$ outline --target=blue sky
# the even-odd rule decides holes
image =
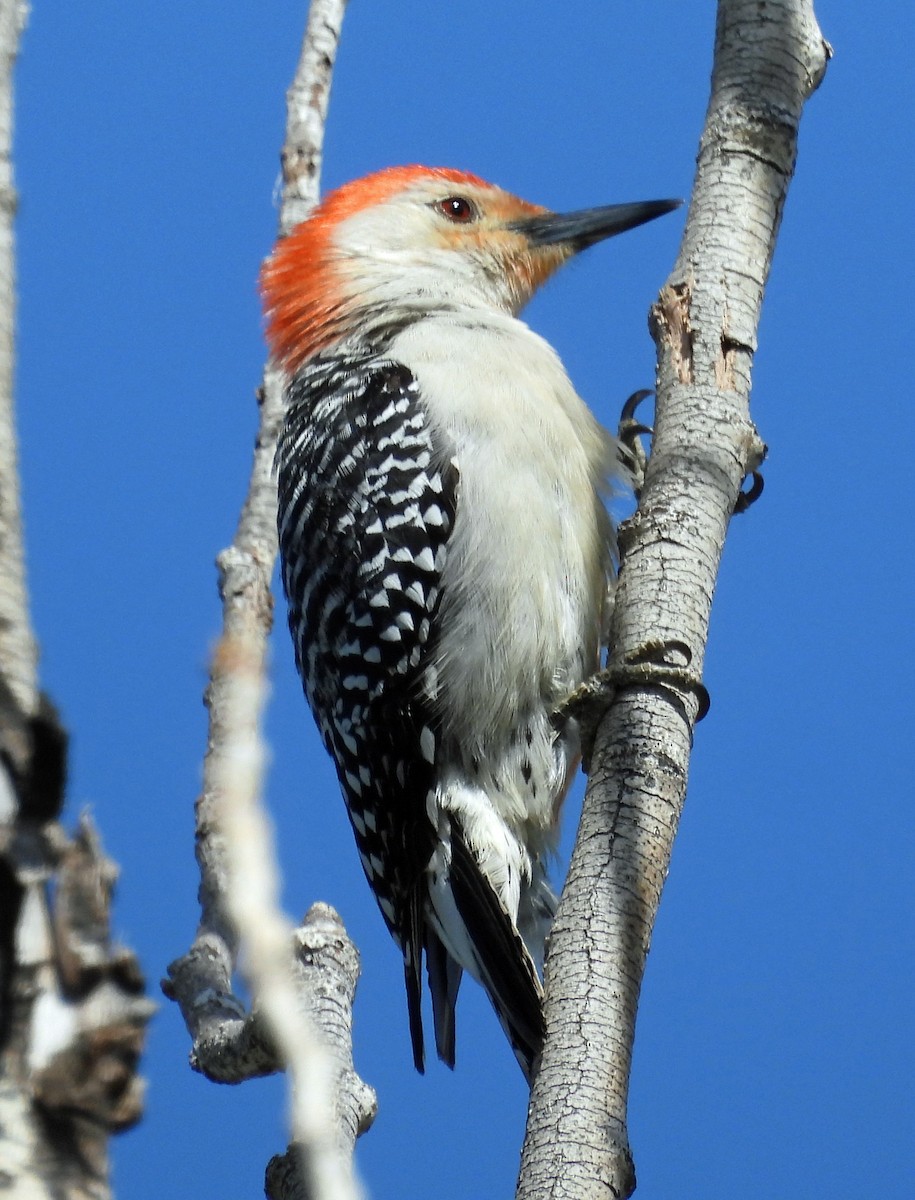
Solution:
[[[732,525],[714,609],[706,673],[713,709],[697,734],[686,809],[647,969],[632,1079],[631,1134],[643,1200],[785,1196],[909,1200],[914,1174],[912,1007],[913,814],[911,653],[913,412],[906,371],[912,265],[912,73],[913,9],[894,0],[869,19],[841,0],[819,0],[818,18],[837,55],[803,119],[799,158],[765,305],[754,377],[753,414],[770,451],[763,502]],[[69,817],[89,804],[121,869],[117,932],[139,951],[154,992],[168,962],[187,946],[197,918],[192,811],[206,734],[201,692],[218,618],[213,557],[230,539],[247,476],[264,348],[254,279],[276,231],[274,193],[287,87],[298,51],[305,3],[36,3],[19,60],[16,150],[20,292],[19,422],[33,616],[42,647],[42,677],[73,733]],[[646,5],[465,0],[462,5],[353,0],[344,30],[326,142],[326,186],[386,165],[413,161],[467,168],[555,209],[688,193],[707,94],[715,6],[662,0]],[[411,1068],[400,964],[365,885],[335,784],[298,686],[282,617],[274,641],[269,799],[281,846],[287,906],[298,915],[319,897],[339,907],[364,956],[357,1008],[357,1066],[379,1092],[380,1117],[358,1152],[363,1176],[375,1198],[473,1200],[511,1195],[525,1116],[525,1086],[483,997],[467,985],[459,1010],[457,1072],[433,1065],[423,1080]],[[221,1089],[191,1074],[179,1012],[163,1001],[148,1042],[148,1118],[114,1145],[117,1194],[136,1200],[184,1193],[229,1199],[259,1195],[265,1160],[284,1145],[282,1083],[274,1080]],[[557,346],[579,390],[611,426],[626,395],[654,378],[646,313],[676,254],[680,214],[595,249],[562,273],[528,311],[529,322]],[[566,813],[566,854],[574,831],[576,800]]]

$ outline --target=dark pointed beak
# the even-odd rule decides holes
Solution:
[[[565,214],[546,213],[508,223],[508,228],[526,236],[533,246],[567,244],[575,253],[600,241],[636,227],[672,211],[682,205],[683,201],[677,199],[637,202],[593,208]]]

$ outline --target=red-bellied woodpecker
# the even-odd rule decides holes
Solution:
[[[407,167],[387,170],[341,187],[275,248],[261,276],[270,346],[288,374],[288,413],[277,453],[282,571],[299,672],[326,746],[335,761],[363,865],[390,931],[403,950],[414,1061],[422,1071],[421,970],[427,964],[438,1055],[454,1064],[454,1005],[463,968],[483,983],[529,1079],[543,1036],[539,969],[556,902],[545,868],[555,844],[558,810],[580,755],[575,721],[556,715],[561,700],[597,668],[614,534],[600,495],[620,468],[616,444],[577,395],[553,349],[515,316],[539,285],[579,249],[669,212],[678,202],[657,200],[556,215],[461,171]]]

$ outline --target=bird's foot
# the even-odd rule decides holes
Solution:
[[[597,726],[617,694],[627,688],[649,686],[664,689],[679,707],[688,722],[689,718],[683,699],[684,694],[694,696],[699,704],[694,723],[703,719],[709,710],[710,702],[709,694],[700,677],[690,670],[693,652],[683,643],[676,640],[652,640],[629,652],[621,662],[610,664],[587,679],[558,706],[557,715],[574,718],[580,725],[583,757],[583,769],[588,772]]]
[[[653,436],[653,428],[637,420],[636,415],[638,408],[646,399],[654,394],[651,389],[642,389],[629,396],[621,411],[617,431],[621,461],[630,474],[635,498],[639,500],[649,457],[641,438]],[[734,515],[745,512],[760,498],[764,489],[764,479],[759,469],[766,456],[767,448],[757,436],[753,463],[743,482],[750,480],[750,486],[739,492],[734,508]]]
[[[767,447],[760,437],[755,427],[751,427],[749,441],[748,452],[747,473],[744,478],[741,490],[738,494],[734,507],[734,514],[743,513],[760,498],[764,489],[764,479],[759,469],[767,457]],[[750,485],[743,489],[749,479]]]
[[[749,507],[759,499],[764,489],[764,478],[758,470],[754,469],[748,473],[743,482],[751,481],[750,485],[745,491],[742,487],[737,497],[733,510],[735,515],[746,512]]]
[[[641,492],[648,460],[648,455],[641,440],[645,436],[650,437],[653,433],[652,428],[638,421],[635,416],[639,405],[654,392],[650,389],[643,389],[633,393],[626,401],[620,415],[617,432],[622,462],[631,475],[633,490],[637,500]]]

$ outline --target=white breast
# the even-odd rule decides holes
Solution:
[[[443,444],[451,448],[460,473],[459,503],[443,580],[439,674],[441,691],[453,735],[466,747],[484,755],[501,743],[526,712],[555,703],[596,666],[600,619],[609,560],[608,529],[598,493],[615,461],[615,445],[575,392],[554,350],[521,322],[511,316],[477,311],[464,315],[443,314],[413,323],[394,339],[389,353],[409,367],[419,382],[423,401]]]

